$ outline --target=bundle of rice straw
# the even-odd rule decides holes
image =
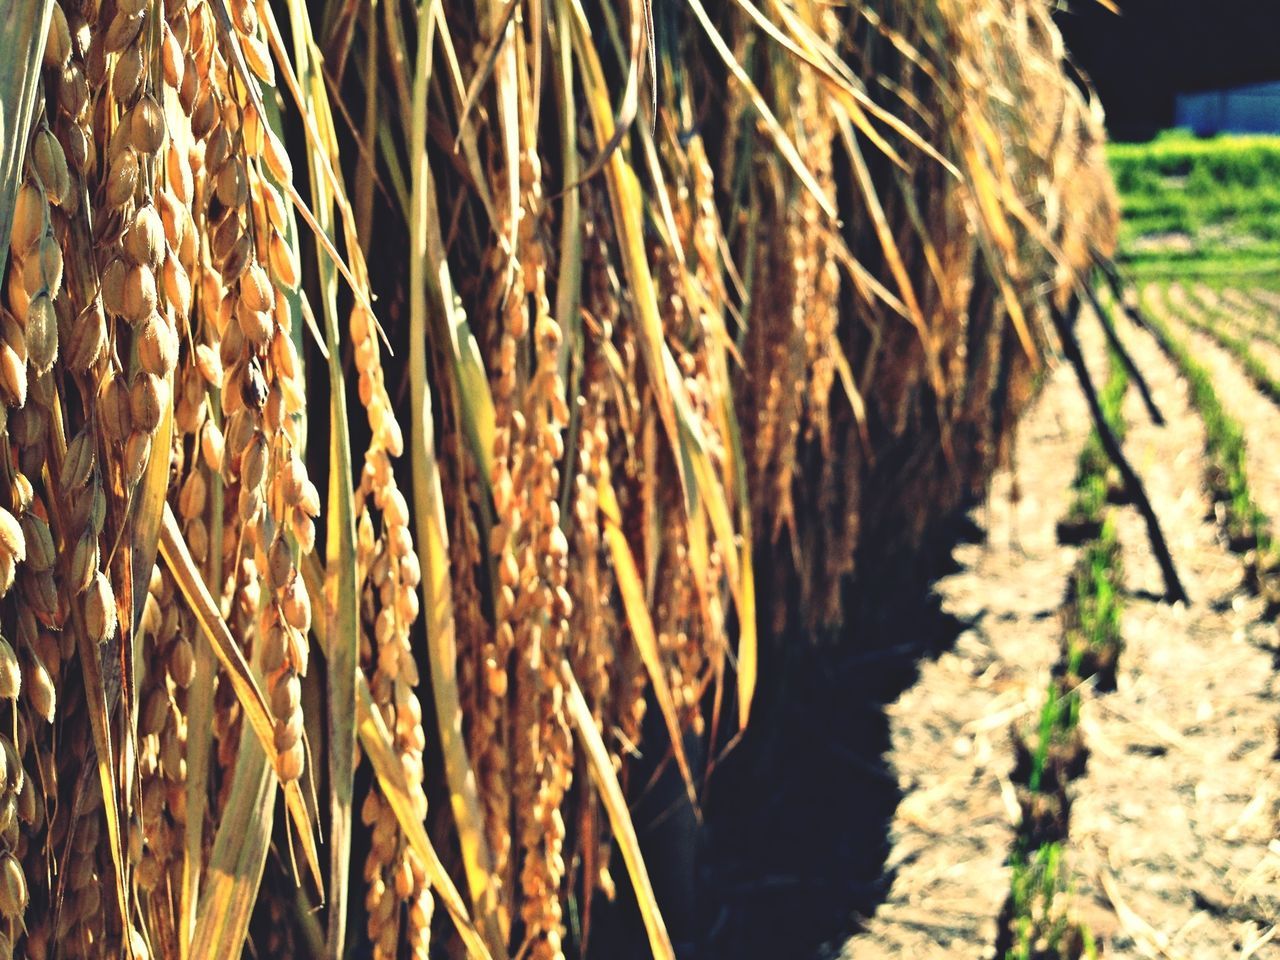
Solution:
[[[628,872],[655,956],[672,956],[623,797],[647,704],[658,711],[691,796],[699,780],[681,745],[749,722],[760,643],[840,622],[840,588],[860,550],[910,550],[931,522],[986,481],[1051,344],[1045,306],[1071,297],[1094,252],[1114,245],[1116,215],[1096,109],[1064,73],[1064,53],[1044,0],[601,2],[204,0],[14,0],[2,17],[0,219],[6,269],[0,331],[0,955],[237,957],[251,936],[259,953],[427,957],[433,931],[448,954],[553,958],[580,952],[591,899]]]

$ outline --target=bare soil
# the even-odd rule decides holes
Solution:
[[[1275,840],[1280,804],[1280,766],[1275,757],[1277,716],[1280,712],[1276,626],[1263,620],[1261,603],[1242,590],[1242,559],[1227,549],[1204,489],[1204,431],[1181,379],[1150,336],[1120,320],[1121,332],[1167,420],[1163,427],[1149,421],[1134,389],[1126,399],[1127,454],[1143,479],[1192,602],[1172,607],[1160,599],[1163,585],[1141,519],[1131,507],[1114,509],[1123,554],[1125,595],[1124,640],[1115,692],[1085,691],[1081,725],[1092,758],[1076,783],[1066,855],[1073,881],[1072,913],[1096,935],[1103,958],[1160,957],[1194,960],[1280,956],[1280,843]],[[1053,525],[1065,513],[1076,456],[1089,430],[1088,415],[1069,369],[1055,370],[1020,429],[1015,471],[995,477],[988,506],[974,513],[987,542],[955,549],[960,570],[936,583],[943,610],[969,624],[953,646],[922,666],[918,680],[887,707],[891,748],[886,756],[903,793],[890,822],[885,900],[841,952],[844,959],[993,957],[997,916],[1009,889],[1008,856],[1018,814],[1008,776],[1012,761],[1008,730],[1039,708],[1060,640],[1059,610],[1076,551],[1056,544]],[[1214,377],[1224,406],[1243,423],[1249,442],[1248,467],[1255,498],[1266,512],[1280,519],[1280,429],[1275,408],[1252,388],[1232,357],[1209,338],[1177,325]],[[1106,374],[1097,324],[1085,317],[1079,327],[1096,381]]]
[[[863,932],[846,943],[842,957],[861,959],[920,957],[993,957],[998,915],[1009,891],[1008,856],[1020,814],[1009,776],[1012,761],[1009,727],[1038,713],[1060,645],[1059,608],[1077,551],[1057,544],[1055,526],[1068,507],[1076,457],[1091,428],[1087,407],[1069,367],[1054,369],[1038,399],[1018,428],[1014,471],[1003,471],[994,478],[989,503],[974,514],[986,534],[986,543],[957,547],[958,572],[936,583],[945,610],[970,623],[953,648],[922,667],[920,680],[889,707],[892,747],[887,759],[896,772],[904,794],[890,827],[892,850],[886,865],[895,875],[887,898]]]
[[[1133,238],[1129,245],[1130,249],[1139,254],[1172,253],[1188,253],[1195,249],[1195,243],[1192,235],[1184,231],[1165,231],[1146,234]]]
[[[1079,882],[1082,917],[1103,940],[1103,957],[1181,957],[1190,960],[1238,957],[1280,918],[1275,875],[1280,862],[1268,846],[1275,834],[1279,781],[1274,757],[1278,686],[1274,658],[1275,626],[1261,622],[1261,603],[1242,592],[1240,559],[1225,549],[1199,479],[1204,475],[1203,426],[1188,402],[1186,386],[1148,335],[1121,328],[1169,423],[1163,429],[1149,424],[1133,396],[1128,397],[1128,451],[1140,468],[1193,600],[1190,607],[1172,607],[1151,598],[1162,586],[1139,520],[1130,510],[1117,513],[1128,597],[1122,626],[1125,644],[1115,693],[1086,700],[1080,722],[1093,755],[1086,776],[1077,783],[1070,844]],[[1250,481],[1265,510],[1280,508],[1279,489],[1265,481],[1280,452],[1261,438],[1275,435],[1275,410],[1251,388],[1228,354],[1209,339],[1184,328],[1199,361],[1210,368],[1224,406],[1244,424],[1249,444]],[[1279,956],[1280,944],[1258,947],[1256,957]]]
[[[1193,294],[1217,314],[1211,320],[1220,320],[1229,334],[1245,339],[1248,343],[1251,353],[1263,363],[1272,377],[1280,381],[1280,337],[1276,337],[1275,318],[1267,314],[1264,321],[1257,310],[1248,306],[1248,299],[1240,291],[1228,289],[1220,293],[1201,283],[1192,289]],[[1270,328],[1267,335],[1261,335],[1260,328],[1263,322]]]

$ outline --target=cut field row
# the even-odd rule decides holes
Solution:
[[[1001,960],[1247,956],[1267,943],[1280,919],[1280,846],[1270,846],[1280,810],[1280,778],[1275,774],[1278,646],[1274,623],[1280,592],[1271,518],[1280,516],[1280,450],[1273,385],[1280,356],[1280,298],[1263,289],[1149,284],[1126,305],[1109,308],[1118,339],[1143,373],[1165,422],[1155,423],[1101,335],[1099,319],[1085,312],[1076,325],[1094,376],[1109,368],[1099,402],[1154,506],[1192,602],[1171,605],[1142,520],[1102,450],[1070,378],[1057,369],[1031,415],[1017,451],[1018,477],[998,477],[984,512],[987,543],[955,551],[964,570],[937,585],[946,606],[971,624],[953,649],[923,669],[920,681],[890,709],[894,748],[889,758],[906,790],[892,828],[894,878],[887,903],[846,948],[845,957],[992,957]],[[945,834],[950,816],[978,821],[960,843]],[[997,918],[990,917],[992,881],[1005,892]],[[1061,470],[1064,448],[1075,450],[1075,475]]]

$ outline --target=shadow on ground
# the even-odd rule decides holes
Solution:
[[[883,899],[893,878],[884,874],[889,825],[901,797],[896,775],[883,761],[890,744],[885,707],[917,680],[919,662],[949,649],[966,625],[942,610],[931,583],[955,569],[951,556],[956,543],[976,540],[982,533],[962,510],[938,528],[925,547],[903,565],[861,564],[857,587],[847,597],[848,622],[833,646],[816,646],[801,636],[763,652],[752,722],[742,740],[716,768],[703,797],[704,822],[699,828],[675,778],[665,776],[632,807],[654,884],[680,960],[804,960],[833,957]],[[629,894],[607,908],[594,907],[591,957],[627,960],[651,955]],[[646,783],[652,769],[637,772]]]

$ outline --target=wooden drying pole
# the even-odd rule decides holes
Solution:
[[[1117,438],[1106,421],[1095,388],[1073,329],[1080,307],[1079,297],[1073,295],[1065,314],[1051,303],[1050,312],[1065,355],[1075,373],[1088,404],[1104,450],[1123,478],[1128,492],[1145,521],[1150,542],[1164,578],[1166,600],[1171,603],[1190,602],[1178,575],[1172,557],[1156,516],[1140,480],[1125,456]]]
[[[1120,340],[1112,323],[1108,322],[1106,315],[1091,284],[1086,282],[1081,285],[1097,318],[1103,329],[1111,348],[1121,360],[1130,378],[1134,383],[1153,423],[1159,426],[1165,425],[1165,420],[1151,393],[1147,382],[1127,349]],[[1121,298],[1117,295],[1117,302],[1122,302]]]

